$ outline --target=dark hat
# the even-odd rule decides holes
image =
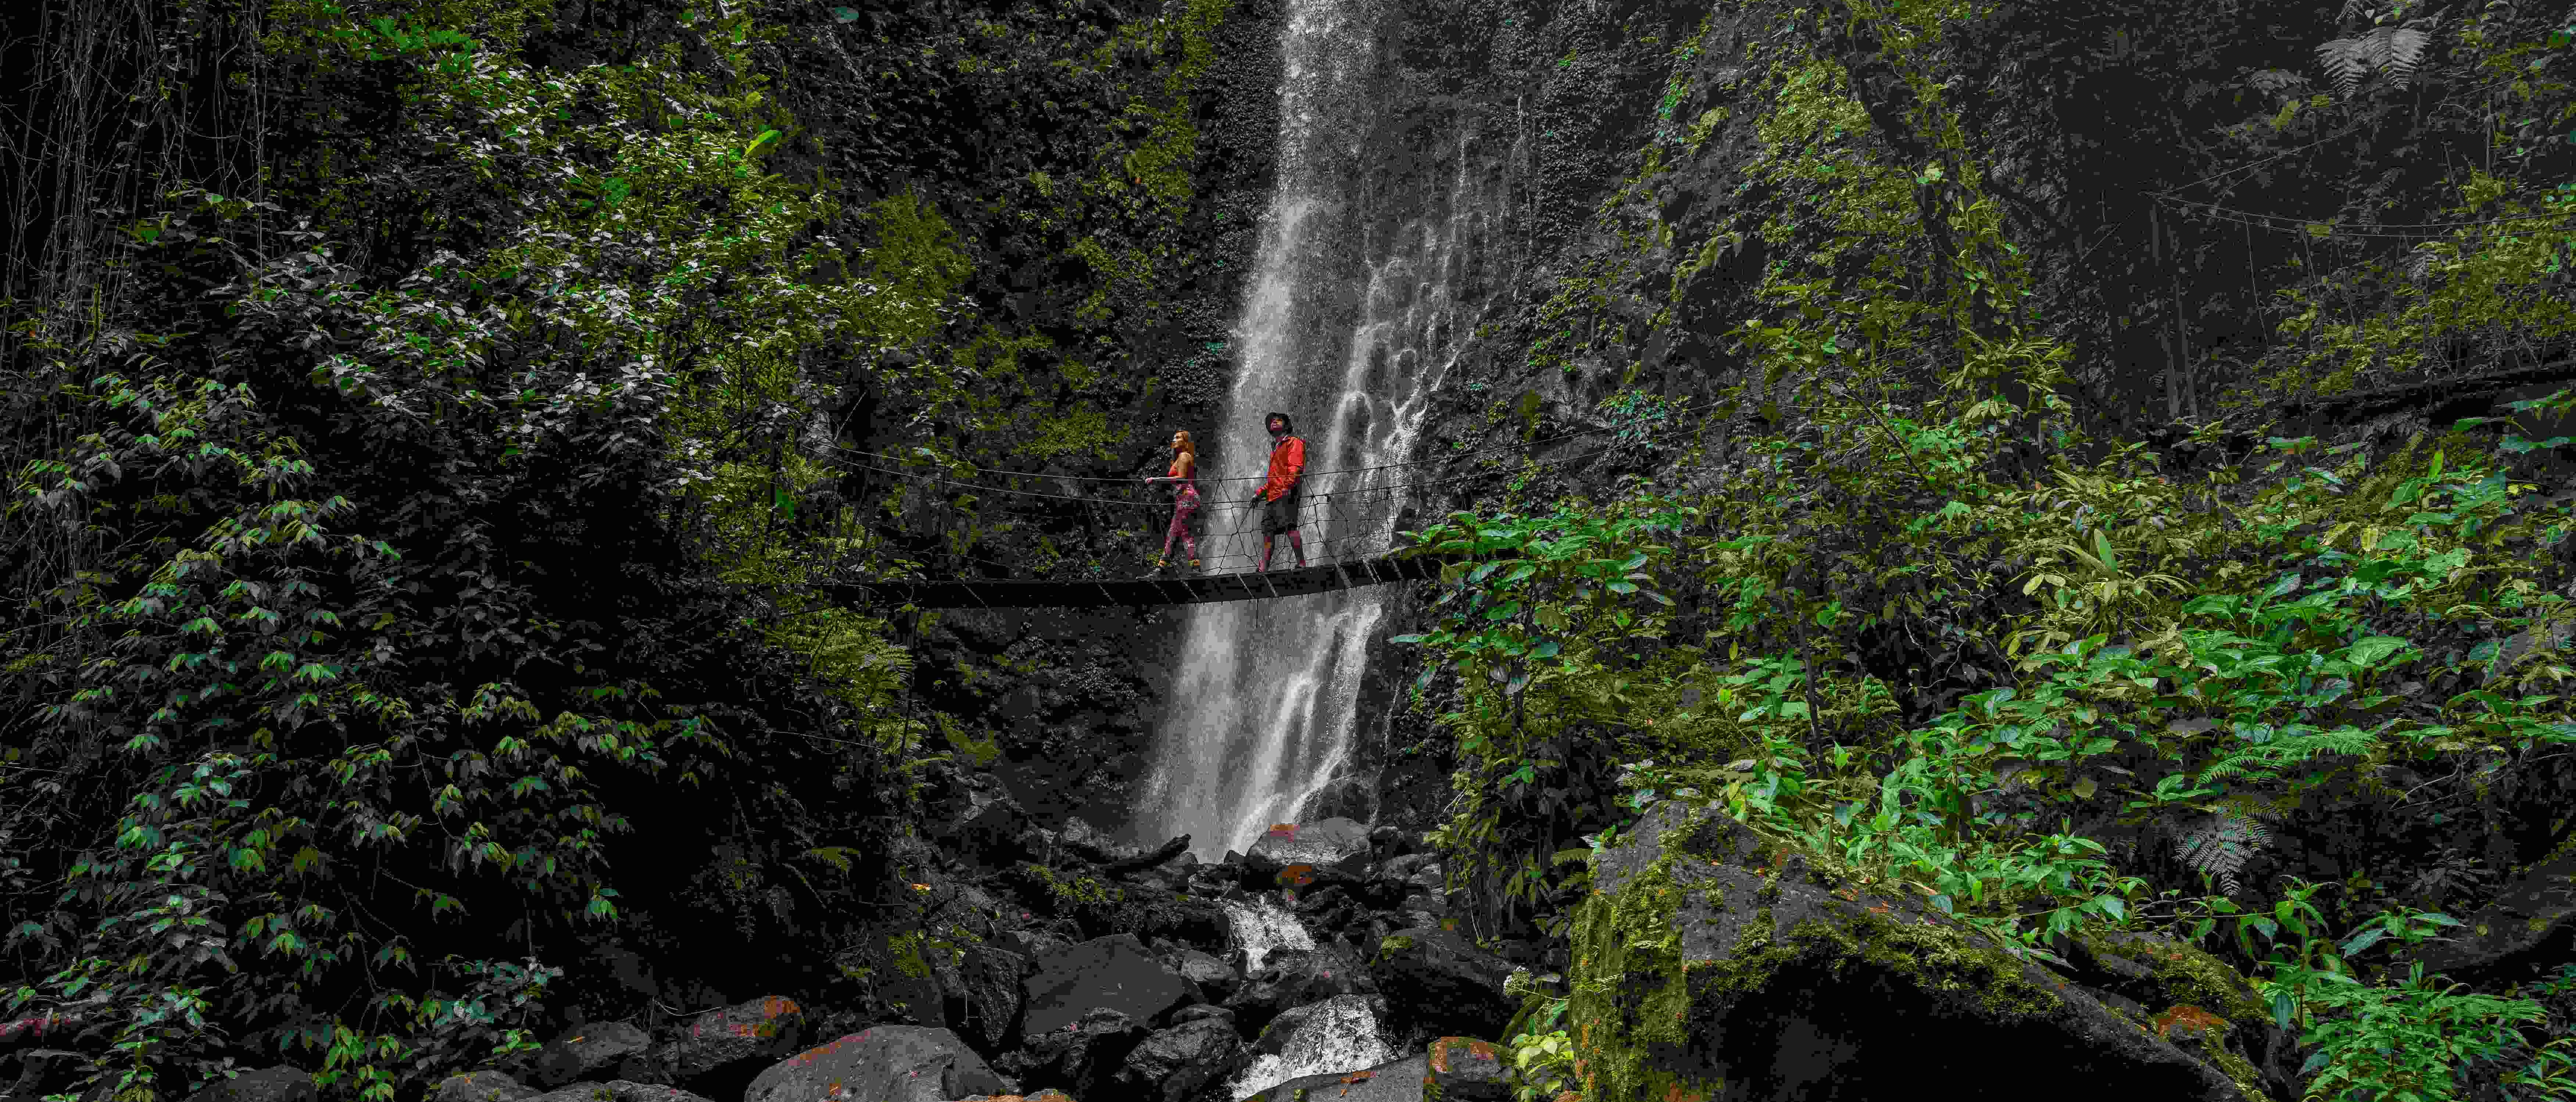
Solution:
[[[1293,434],[1294,430],[1293,422],[1287,413],[1273,411],[1267,414],[1264,419],[1265,426],[1272,420],[1276,420],[1282,423],[1285,432]]]

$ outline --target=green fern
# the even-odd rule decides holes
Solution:
[[[2350,725],[2335,729],[2281,737],[2267,743],[2248,745],[2224,757],[2201,774],[2198,781],[2203,786],[2232,777],[2257,779],[2276,778],[2278,769],[2305,761],[2320,754],[2368,755],[2380,741],[2373,733]]]
[[[2353,37],[2333,39],[2317,47],[2317,53],[2335,87],[2338,97],[2349,98],[2365,76],[2374,71],[2390,76],[2394,88],[2403,89],[2408,84],[2430,41],[2430,30],[2437,17],[2410,19],[2400,26],[2378,25]],[[2361,0],[2348,0],[2342,14],[2347,19],[2367,11]],[[2377,17],[2381,22],[2403,13],[2403,4]]]
[[[2237,873],[2251,857],[2270,841],[2270,830],[2260,821],[2233,811],[2222,810],[2182,829],[2176,844],[2177,857],[2202,875],[2217,878],[2224,893],[2232,895],[2238,891]]]

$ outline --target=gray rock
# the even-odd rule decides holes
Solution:
[[[485,1069],[453,1075],[440,1082],[430,1095],[431,1102],[519,1102],[536,1097],[540,1092],[499,1071]]]
[[[1346,993],[1315,1002],[1288,1008],[1268,1022],[1249,1047],[1254,1054],[1282,1056],[1298,1046],[1299,1035],[1320,1030],[1330,1033],[1347,1032],[1356,1028],[1359,1020],[1383,1021],[1388,1006],[1383,996]],[[1307,1048],[1321,1048],[1314,1037],[1307,1037]]]
[[[229,1078],[212,1082],[187,1096],[186,1102],[314,1102],[319,1094],[310,1072],[287,1066],[274,1066],[257,1070],[241,1072]]]
[[[15,1074],[4,1079],[8,1086],[0,1087],[0,1092],[33,1102],[44,1095],[63,1091],[91,1064],[87,1055],[76,1051],[36,1046],[11,1052],[0,1050],[0,1067],[6,1067],[9,1058],[15,1055],[18,1065]],[[42,1036],[48,1019],[36,1018],[0,1025],[0,1045],[24,1036]],[[11,1027],[24,1027],[14,1037],[10,1031]]]
[[[1187,989],[1181,974],[1154,957],[1134,934],[1120,934],[1091,940],[1043,955],[1036,960],[1036,973],[1026,981],[1025,1013],[1020,1030],[1024,1036],[1038,1037],[1070,1025],[1096,1009],[1113,1009],[1140,1023],[1156,1020],[1185,1001]]]
[[[1221,1002],[1237,989],[1242,977],[1228,964],[1209,954],[1195,949],[1189,949],[1178,954],[1175,962],[1179,973],[1183,978],[1198,985],[1209,1000]]]
[[[614,1080],[606,1082],[584,1082],[567,1085],[534,1097],[528,1102],[712,1102],[702,1096],[669,1085],[642,1083],[624,1080]]]
[[[1401,1035],[1491,1036],[1500,1032],[1518,1008],[1519,999],[1507,993],[1506,984],[1514,968],[1506,959],[1480,949],[1463,934],[1444,929],[1417,927],[1400,930],[1380,943],[1378,955],[1370,962],[1371,974],[1396,1009],[1398,1021],[1392,1023]]]
[[[2518,881],[2502,887],[2493,903],[2462,918],[2462,926],[2445,929],[2445,937],[2399,951],[2400,962],[2421,961],[2428,977],[2442,975],[2453,981],[2476,984],[2535,978],[2551,966],[2576,954],[2576,852],[2538,865]]]
[[[1279,868],[1302,864],[1352,873],[1365,871],[1371,851],[1367,828],[1351,819],[1335,817],[1304,824],[1281,824],[1273,827],[1254,843],[1246,859],[1247,866],[1275,871]]]
[[[1328,1099],[1332,1102],[1424,1102],[1428,1055],[1419,1053],[1348,1074],[1323,1074],[1301,1077],[1274,1085],[1239,1102],[1291,1102],[1302,1099]]]
[[[1335,942],[1325,942],[1312,949],[1279,949],[1270,951],[1262,968],[1250,976],[1242,987],[1223,1004],[1237,1011],[1246,1026],[1262,1026],[1289,1009],[1348,994],[1375,994],[1380,990],[1364,964],[1347,947]]]
[[[953,965],[944,959],[934,962],[934,976],[941,987],[950,1028],[980,1044],[986,1052],[1007,1048],[1025,1001],[1021,982],[1030,969],[1027,956],[988,945],[966,947],[962,959]]]
[[[1193,1097],[1224,1074],[1244,1046],[1229,1017],[1211,1016],[1194,1018],[1150,1035],[1129,1055],[1116,1080],[1125,1097],[1152,1099],[1162,1102],[1180,1102]]]
[[[2296,1098],[2298,1085],[2272,1077],[2284,1054],[2267,1051],[2265,1011],[2234,982],[2196,985],[2208,995],[2189,1004],[2221,1027],[2163,1035],[2122,1016],[2066,977],[1904,894],[1851,883],[1723,815],[1665,803],[1595,861],[1595,889],[1574,930],[1576,943],[1590,947],[1570,972],[1571,1020],[1583,1021],[1596,1051],[1658,1039],[1666,1046],[1655,1068],[1685,1094],[1724,1085],[1741,1102],[1894,1097],[1922,1092],[1924,1083],[1974,1083],[1979,1098],[2033,1098],[2079,1082],[2097,1102],[2243,1102],[2248,1098]],[[2203,954],[2196,966],[2226,970]]]
[[[625,1022],[589,1022],[564,1032],[544,1046],[533,1061],[531,1072],[538,1085],[549,1089],[581,1079],[615,1079],[635,1081],[660,1078],[648,1054],[653,1042],[641,1028]]]
[[[1424,866],[1437,863],[1437,854],[1425,853],[1414,853],[1391,858],[1380,867],[1379,877],[1398,882],[1405,882]]]
[[[1112,1079],[1149,1034],[1143,1022],[1123,1012],[1103,1007],[1090,1010],[1077,1020],[1046,1033],[1025,1036],[1021,1047],[998,1058],[1003,1070],[1021,1078],[1065,1083],[1077,1097],[1105,1097]]]
[[[718,1077],[753,1064],[767,1065],[803,1048],[808,1016],[799,1004],[782,996],[766,996],[690,1018],[678,1029],[676,1037],[656,1050],[661,1063],[678,1083],[691,1084]]]
[[[975,1093],[1015,1093],[1016,1084],[1002,1076],[948,1029],[886,1024],[852,1034],[786,1059],[758,1075],[744,1094],[744,1102],[933,1102],[945,1102]]]
[[[1199,1004],[1182,1008],[1173,1014],[1172,1021],[1177,1024],[1198,1020],[1211,1019],[1226,1021],[1230,1029],[1236,1013],[1228,1008],[1211,1004]]]
[[[962,854],[988,867],[997,867],[1036,855],[1039,835],[1032,818],[991,772],[980,772],[966,777],[963,806],[952,808],[952,815],[933,817],[933,835]]]
[[[1502,1045],[1475,1038],[1448,1036],[1431,1041],[1427,1052],[1430,1093],[1446,1102],[1508,1102],[1513,1096],[1518,1074]]]

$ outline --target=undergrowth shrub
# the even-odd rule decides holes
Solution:
[[[118,258],[148,276],[112,310],[117,341],[42,348],[59,418],[94,427],[11,471],[6,538],[45,564],[14,597],[4,660],[43,706],[0,755],[0,832],[13,840],[0,940],[14,1016],[60,1011],[91,1023],[105,1047],[83,1081],[135,1102],[192,1089],[238,1061],[309,1060],[332,1096],[418,1097],[435,1078],[517,1048],[572,995],[562,969],[586,932],[618,927],[647,946],[686,943],[709,967],[734,967],[705,948],[742,943],[784,957],[887,889],[887,838],[905,811],[922,731],[895,701],[909,661],[878,619],[824,607],[808,588],[829,558],[904,568],[845,511],[821,525],[788,525],[818,471],[783,459],[828,392],[799,371],[811,356],[910,340],[942,324],[954,283],[873,265],[824,236],[830,189],[763,169],[792,123],[765,103],[747,51],[762,32],[746,15],[686,12],[661,45],[614,64],[548,71],[516,53],[527,22],[513,5],[275,4],[258,49],[279,70],[369,105],[370,140],[300,145],[266,199],[242,199],[171,179]],[[416,205],[421,222],[397,249],[366,249],[374,188]]]

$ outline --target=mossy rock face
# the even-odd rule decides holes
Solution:
[[[1666,804],[1649,814],[1631,839],[1597,859],[1594,894],[1577,912],[1571,1012],[1585,1097],[1721,1100],[1885,1098],[1929,1090],[1957,1097],[2021,1098],[2078,1088],[2092,1098],[2233,1101],[2271,1096],[2247,1062],[2197,1055],[2113,1010],[2088,990],[1911,901],[1844,883],[1842,873],[1767,841],[1725,816]]]
[[[2491,904],[2463,917],[2463,926],[2446,930],[2446,939],[2399,952],[2400,971],[2406,963],[2422,962],[2427,976],[2442,975],[2455,982],[2480,983],[2537,976],[2576,950],[2576,849],[2570,849],[2531,869],[2525,876],[2502,889]]]

